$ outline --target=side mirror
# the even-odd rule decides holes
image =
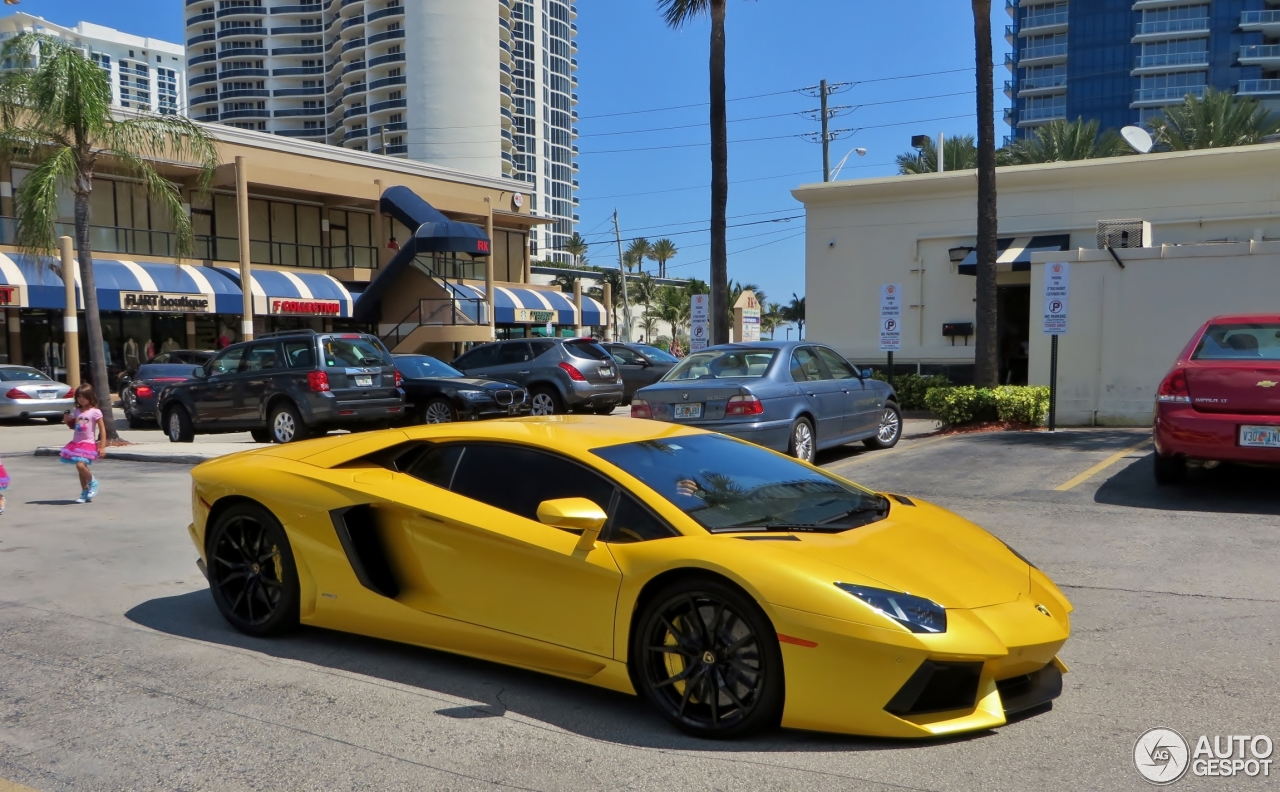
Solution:
[[[596,504],[588,499],[578,497],[549,500],[540,503],[536,514],[542,523],[558,528],[582,533],[575,548],[575,554],[592,550],[607,519],[606,513]]]
[[[865,368],[861,370],[860,375],[863,379],[868,379],[872,378],[873,372],[872,368]]]
[[[203,379],[207,376],[204,366],[194,368],[192,373],[192,377],[198,379]]]
[[[639,363],[643,368],[647,368],[652,366],[653,364],[650,360],[642,356],[636,356]]]

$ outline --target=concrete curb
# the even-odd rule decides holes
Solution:
[[[126,447],[112,448],[108,451],[107,460],[182,464],[192,465],[227,455],[224,453],[152,453],[140,451],[128,451]],[[38,447],[34,452],[34,456],[48,456],[57,457],[60,453],[61,448],[45,447]]]

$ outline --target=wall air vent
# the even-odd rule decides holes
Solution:
[[[1138,219],[1101,220],[1097,224],[1097,249],[1118,249],[1143,248],[1151,246],[1151,222]]]

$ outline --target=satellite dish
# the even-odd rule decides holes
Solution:
[[[1138,153],[1149,153],[1153,146],[1153,140],[1150,134],[1145,130],[1137,126],[1124,126],[1120,133],[1127,143]]]

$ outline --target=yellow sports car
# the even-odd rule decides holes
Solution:
[[[344,435],[262,449],[207,462],[194,469],[192,537],[218,609],[233,626],[254,636],[278,633],[301,623],[465,654],[645,696],[670,723],[700,737],[731,737],[773,726],[892,737],[925,737],[1001,726],[1009,713],[1045,704],[1061,693],[1064,666],[1056,656],[1069,634],[1070,603],[1045,575],[981,527],[918,499],[869,491],[807,464],[732,438],[665,423],[616,417],[549,416]]]

